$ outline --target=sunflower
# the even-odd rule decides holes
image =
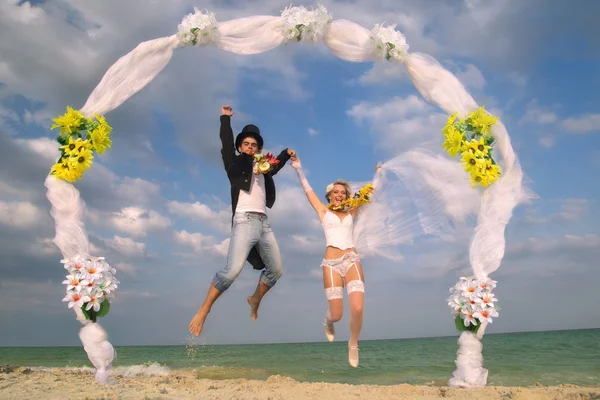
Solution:
[[[53,175],[58,179],[62,179],[68,182],[73,182],[78,179],[78,175],[69,164],[68,160],[64,160],[57,163],[52,166],[51,173]]]
[[[443,144],[443,149],[449,153],[453,157],[460,153],[462,149],[464,139],[464,135],[459,131],[453,127],[452,127],[446,131],[445,134],[446,139]]]
[[[107,125],[103,125],[101,124],[96,127],[88,132],[89,137],[93,146],[94,150],[100,154],[104,153],[108,149],[111,147],[112,143],[110,136],[111,128]]]
[[[498,120],[498,118],[491,115],[486,112],[483,106],[477,110],[473,112],[468,116],[467,120],[469,124],[481,134],[484,135],[490,133],[490,129]]]
[[[84,148],[76,155],[72,155],[69,160],[69,164],[72,169],[81,177],[84,171],[91,167],[93,160],[93,155],[91,149]]]
[[[51,130],[58,128],[60,129],[60,136],[68,136],[77,133],[81,130],[82,123],[85,122],[85,118],[83,116],[80,111],[74,109],[68,106],[67,107],[67,112],[61,116],[53,119],[54,124],[51,126]]]
[[[472,153],[476,156],[485,158],[488,157],[489,150],[491,147],[487,145],[484,137],[480,137],[479,139],[474,138],[467,142],[464,142],[463,151],[468,151]]]
[[[469,151],[466,151],[462,153],[461,161],[466,171],[470,173],[480,170],[485,164],[485,159],[478,157],[474,154]]]

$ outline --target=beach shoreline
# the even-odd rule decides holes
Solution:
[[[387,385],[359,385],[317,382],[299,382],[291,378],[278,375],[271,376],[266,381],[245,379],[232,379],[218,380],[201,378],[197,373],[186,371],[173,371],[165,376],[139,375],[131,377],[114,374],[110,378],[115,382],[110,385],[102,385],[96,382],[90,369],[67,369],[61,368],[38,370],[25,367],[3,367],[0,371],[0,399],[68,399],[72,398],[115,399],[269,399],[310,399],[325,398],[332,400],[347,398],[384,399],[407,399],[411,398],[428,399],[451,398],[504,399],[563,399],[567,398],[586,399],[600,399],[600,386],[584,387],[573,385],[518,387],[489,386],[484,388],[462,389],[434,386],[420,386],[407,384]]]

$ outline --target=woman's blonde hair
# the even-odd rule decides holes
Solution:
[[[336,185],[340,185],[344,187],[346,192],[346,199],[348,199],[352,196],[351,191],[351,189],[349,183],[343,180],[339,179],[334,182],[329,184],[326,189],[326,192],[325,197],[328,202],[330,202],[330,195]]]

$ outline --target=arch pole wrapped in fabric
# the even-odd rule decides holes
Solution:
[[[104,117],[152,81],[169,62],[177,48],[214,46],[224,51],[244,55],[257,54],[295,43],[324,44],[336,57],[351,62],[395,62],[404,66],[417,90],[428,102],[436,105],[450,115],[448,124],[441,128],[446,140],[438,153],[412,147],[383,164],[375,180],[376,192],[368,212],[370,217],[358,219],[357,226],[358,241],[366,253],[372,252],[394,259],[397,255],[393,249],[410,241],[418,230],[429,235],[441,231],[444,219],[458,220],[477,212],[477,221],[470,248],[470,260],[474,276],[459,280],[449,301],[458,328],[462,330],[457,357],[457,369],[448,383],[453,386],[481,386],[487,384],[487,373],[482,365],[480,340],[487,324],[497,315],[492,289],[495,283],[487,277],[500,266],[504,253],[504,231],[515,206],[527,198],[522,183],[523,175],[504,125],[477,104],[454,75],[429,56],[417,53],[411,54],[404,35],[394,26],[376,25],[370,30],[350,21],[334,19],[322,5],[313,9],[289,6],[278,16],[254,16],[218,22],[214,14],[196,9],[181,21],[176,34],[143,42],[109,68],[83,106],[79,109],[68,107],[65,114],[54,119],[53,129],[57,129],[61,155],[51,169],[45,183],[56,230],[54,241],[61,251],[67,272],[65,300],[83,324],[80,335],[84,348],[97,371],[96,380],[107,383],[115,353],[97,319],[108,314],[111,301],[119,284],[115,270],[101,257],[89,254],[89,243],[84,221],[86,206],[74,184],[91,167],[95,153],[102,153],[110,148],[112,129]],[[410,191],[419,209],[419,217],[408,224],[390,205],[393,198],[394,179],[402,181]]]

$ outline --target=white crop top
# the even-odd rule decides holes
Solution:
[[[354,248],[353,233],[353,219],[352,215],[348,213],[342,220],[335,214],[327,210],[323,218],[322,225],[324,230],[327,246],[331,246],[343,250]]]

